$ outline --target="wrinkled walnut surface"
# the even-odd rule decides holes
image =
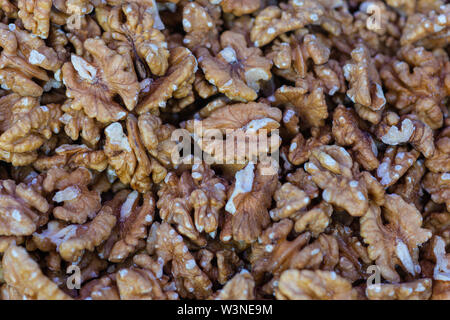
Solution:
[[[246,300],[265,299],[296,300],[450,300],[450,5],[441,0],[167,0],[2,0],[0,10],[0,300],[170,300],[187,299]],[[79,270],[80,287],[74,289],[72,271]],[[190,154],[178,150],[189,136]],[[375,6],[381,15],[370,15]]]

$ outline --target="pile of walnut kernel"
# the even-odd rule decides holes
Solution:
[[[444,0],[241,0],[167,0],[4,0],[0,2],[0,250],[0,298],[9,299],[450,299],[450,202],[450,5]],[[280,142],[272,147],[281,153],[277,174],[263,174],[264,164],[252,161],[242,164],[175,164],[171,155],[176,144],[171,134],[182,127],[193,134],[195,123],[211,129],[246,131],[255,121],[262,125],[256,129],[280,130]],[[71,265],[80,269],[80,289],[69,287]],[[382,282],[372,282],[373,269]],[[205,153],[212,146],[201,145]]]

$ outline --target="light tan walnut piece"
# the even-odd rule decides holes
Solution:
[[[415,281],[399,283],[400,284],[375,284],[369,285],[366,289],[366,293],[367,297],[371,300],[427,300],[431,297],[432,291],[432,279],[421,279]]]
[[[120,300],[118,289],[115,280],[115,274],[109,274],[111,275],[106,275],[88,282],[81,287],[79,294],[79,300]]]
[[[21,294],[15,287],[10,286],[5,283],[0,288],[0,296],[2,300],[30,300],[31,298],[25,294]]]
[[[294,230],[299,233],[310,231],[314,237],[316,237],[323,232],[330,224],[331,220],[331,216],[333,212],[333,209],[331,205],[324,201],[318,204],[318,205],[307,211],[303,211],[299,213],[294,217],[295,223]]]
[[[13,24],[6,25],[0,23],[0,33],[2,37],[0,44],[3,50],[0,56],[0,82],[3,88],[9,90],[24,96],[40,97],[43,93],[43,87],[31,79],[36,79],[42,82],[46,82],[50,80],[46,70],[55,72],[61,67],[62,63],[54,49],[46,46],[43,40],[28,32],[20,29],[17,25]]]
[[[356,300],[358,295],[355,289],[353,289],[351,283],[347,280],[338,275],[333,271],[324,271],[318,270],[314,271],[306,270],[299,271],[299,270],[292,269],[284,271],[280,278],[278,286],[276,290],[276,298],[280,300]]]
[[[173,171],[167,175],[161,188],[158,192],[159,199],[156,206],[160,209],[159,214],[163,220],[176,225],[178,232],[187,237],[197,244],[204,244],[205,239],[200,234],[204,231],[207,233],[215,235],[219,225],[219,214],[221,210],[225,205],[227,185],[226,181],[220,178],[216,177],[214,171],[207,167],[203,162],[202,164],[194,164],[191,175],[187,170],[183,172],[179,178]],[[192,211],[194,211],[194,219],[191,218]]]
[[[450,296],[450,289],[449,285],[450,279],[450,255],[446,251],[446,244],[443,238],[436,236],[431,240],[431,257],[435,263],[434,269],[432,270],[433,274],[433,294],[431,299],[436,300],[447,300]]]
[[[319,23],[322,29],[323,29],[332,37],[337,37],[341,35],[341,34],[345,34],[346,30],[350,27],[354,20],[354,18],[349,10],[349,4],[344,0],[338,0],[334,1],[326,0],[319,0],[318,2],[324,7],[325,13],[320,19]]]
[[[346,108],[342,105],[339,105],[335,110],[333,114],[333,121],[332,132],[335,139],[336,143],[342,146],[352,146],[352,151],[356,159],[361,166],[368,171],[371,171],[375,169],[379,166],[379,162],[377,158],[378,154],[377,148],[370,134],[362,130],[358,126],[358,118],[356,114],[352,109]]]
[[[60,61],[66,61],[70,56],[70,50],[66,47],[69,42],[68,38],[63,30],[61,30],[57,24],[51,25],[49,34],[48,38],[48,42],[49,46],[53,48],[56,52],[58,57]],[[54,75],[54,80],[61,81],[60,76],[60,72],[56,71]]]
[[[368,267],[373,263],[368,254],[367,249],[360,240],[359,237],[355,236],[353,230],[346,226],[337,223],[333,225],[333,235],[337,241],[339,248],[339,261],[336,270],[342,276],[352,281],[356,281],[359,279],[366,279],[370,276],[367,272]]]
[[[50,222],[45,230],[40,233],[33,233],[33,240],[41,250],[47,250],[56,249],[65,261],[74,262],[81,258],[86,250],[92,251],[99,245],[108,238],[117,220],[112,208],[108,206],[104,206],[94,219],[82,225],[78,225],[74,224],[65,226],[55,221]]]
[[[304,164],[305,171],[311,174],[313,182],[316,183],[319,188],[323,189],[322,196],[323,200],[339,208],[343,208],[352,216],[363,216],[369,207],[369,198],[379,204],[383,203],[384,191],[380,184],[368,171],[359,172],[349,153],[342,147],[333,145],[331,146],[322,146],[312,150],[309,162]]]
[[[17,18],[18,14],[18,9],[14,3],[10,3],[12,2],[9,0],[2,0],[0,3],[0,7],[4,14],[9,18]]]
[[[225,284],[235,275],[237,271],[243,269],[244,263],[235,252],[232,246],[231,250],[226,249],[216,252],[217,270],[217,280],[221,285]]]
[[[138,74],[142,79],[151,77],[146,70],[148,67],[153,75],[162,76],[166,73],[168,66],[169,51],[164,36],[161,31],[154,27],[154,19],[151,11],[143,4],[132,2],[110,8],[106,7],[96,8],[96,14],[97,20],[105,31],[111,33],[112,38],[121,43],[129,46],[134,56]],[[145,61],[146,65],[142,65]]]
[[[347,89],[346,80],[345,82],[344,72],[339,62],[335,60],[331,59],[327,63],[320,65],[314,65],[311,71],[306,73],[305,78],[301,79],[295,74],[290,71],[285,73],[281,72],[275,72],[278,76],[285,77],[288,81],[295,80],[296,86],[313,88],[315,85],[321,87],[328,96],[335,97],[334,101],[340,101],[341,93],[345,93]],[[305,64],[305,70],[307,69],[309,64]]]
[[[244,15],[253,13],[259,9],[262,1],[256,0],[245,1],[241,0],[223,0],[219,2],[221,7],[224,13],[230,13],[234,15],[235,16],[242,16]]]
[[[124,186],[119,182],[117,188],[114,184],[110,187],[113,194],[112,199],[105,202],[102,206],[109,206],[112,210],[112,214],[116,217],[117,221],[120,217],[120,213],[122,206],[126,200],[128,196],[132,191]],[[112,228],[110,233],[107,237],[96,249],[99,257],[107,260],[115,243],[120,240],[120,234],[119,225],[117,222]],[[143,240],[138,241],[138,250],[142,250],[145,245]]]
[[[435,143],[435,151],[432,157],[425,159],[425,167],[432,172],[450,172],[450,127],[448,124],[436,138]]]
[[[387,187],[395,184],[407,171],[414,163],[418,158],[420,154],[419,152],[413,149],[410,152],[406,147],[398,146],[389,146],[385,151],[383,155],[382,161],[377,169],[377,175],[380,180],[381,185]]]
[[[213,85],[217,87],[218,91],[224,94],[230,99],[244,102],[256,100],[261,86],[262,82],[271,79],[272,75],[270,70],[272,66],[272,62],[263,56],[262,51],[258,48],[252,47],[248,47],[247,41],[243,35],[239,33],[230,31],[224,31],[220,37],[220,42],[222,49],[219,53],[214,56],[205,48],[199,48],[196,53],[199,64],[205,75],[206,80]]]
[[[7,251],[5,253],[2,260],[3,275],[7,284],[17,290],[19,294],[24,295],[34,300],[72,300],[69,296],[59,289],[58,286],[45,276],[40,269],[39,265],[31,258],[25,248],[11,244]]]
[[[421,182],[426,170],[424,164],[423,160],[417,160],[413,165],[405,174],[399,182],[395,184],[392,191],[397,194],[401,196],[407,203],[413,203],[420,212],[423,209],[423,205],[421,203],[423,192],[423,190]]]
[[[130,114],[127,118],[126,123],[126,127],[128,134],[128,141],[136,157],[137,163],[136,169],[130,182],[130,186],[134,189],[140,192],[144,192],[148,191],[152,182],[158,183],[162,181],[168,171],[156,160],[148,156],[141,137],[143,133],[139,130],[138,120],[134,115]]]
[[[156,255],[163,260],[163,266],[171,261],[171,267],[170,271],[175,281],[176,287],[180,297],[185,298],[194,297],[198,299],[205,299],[212,294],[212,284],[208,277],[201,270],[198,266],[194,258],[183,241],[183,237],[176,232],[169,224],[163,222],[156,231]]]
[[[242,270],[241,272],[237,274],[225,284],[225,285],[217,294],[214,298],[216,300],[255,300],[255,283],[250,273],[246,270]]]
[[[116,281],[121,300],[167,300],[167,297],[162,288],[160,282],[150,270],[132,267],[130,268],[119,270],[116,275]]]
[[[206,241],[195,227],[191,214],[192,206],[189,200],[191,194],[195,188],[194,182],[192,177],[187,170],[179,177],[173,172],[168,173],[161,188],[158,192],[158,198],[157,205],[162,220],[175,225],[178,232],[200,245],[205,245]]]
[[[138,117],[138,126],[141,140],[148,153],[166,168],[170,168],[173,166],[172,159],[173,152],[177,146],[175,141],[172,140],[172,135],[175,129],[173,125],[163,123],[159,117],[145,112]],[[161,174],[157,177],[153,177],[153,181],[159,183],[160,179],[164,178],[161,170]]]
[[[353,103],[358,104],[373,111],[381,111],[384,107],[386,103],[386,99],[383,92],[381,80],[373,60],[370,56],[369,50],[362,45],[359,45],[351,52],[352,60],[343,67],[345,77],[349,83],[349,89],[347,92],[347,96],[351,99]]]
[[[21,153],[33,151],[37,149],[45,143],[54,133],[58,133],[60,128],[59,118],[62,113],[59,105],[54,104],[50,104],[46,106],[36,106],[26,111],[26,106],[22,105],[24,108],[20,111],[20,105],[22,101],[19,101],[19,105],[12,106],[17,108],[18,114],[12,114],[8,124],[4,124],[5,129],[0,136],[0,148],[6,151]]]
[[[407,45],[411,44],[422,45],[429,48],[444,47],[450,43],[450,37],[449,33],[450,29],[450,4],[442,5],[434,10],[427,11],[423,13],[418,12],[408,17],[407,21],[402,33],[401,42],[402,45]]]
[[[289,264],[289,268],[294,269],[302,270],[304,269],[315,270],[319,269],[325,271],[333,271],[339,261],[339,248],[337,239],[332,235],[321,234],[317,239],[294,254]]]
[[[264,228],[268,226],[270,222],[270,218],[268,210],[271,206],[272,196],[277,188],[278,180],[277,174],[273,172],[273,168],[270,168],[260,163],[256,165],[250,161],[245,168],[236,173],[233,185],[228,193],[228,200],[224,209],[232,215],[230,222],[233,240],[250,243],[256,240]]]
[[[310,0],[302,1],[296,1],[292,0],[287,3],[280,4],[280,7],[274,6],[268,6],[257,14],[252,30],[251,28],[250,38],[256,47],[264,46],[272,41],[278,36],[284,33],[300,29],[309,24],[318,24],[321,17],[324,15],[325,11],[324,7],[317,1]]]
[[[183,35],[180,33],[172,33],[168,30],[166,29],[162,31],[166,39],[168,45],[168,49],[173,49],[177,47],[183,46]],[[179,18],[178,21],[180,21]]]
[[[46,174],[44,177],[43,185],[43,189],[48,192],[55,190],[63,189],[73,184],[88,184],[92,182],[93,176],[91,172],[87,169],[82,167],[71,170],[66,169],[62,168],[45,168]]]
[[[450,298],[450,281],[436,281],[433,285],[433,293],[431,297],[432,300],[449,300]]]
[[[23,243],[25,239],[24,237],[20,236],[0,236],[0,252],[3,253],[7,250],[12,243],[14,243],[17,245],[19,245]]]
[[[329,96],[333,96],[338,93],[344,93],[347,88],[346,84],[343,70],[340,65],[338,61],[331,59],[324,65],[318,65],[314,66],[314,72],[315,76],[326,90],[326,92]],[[310,72],[307,76],[309,77],[311,74]]]
[[[220,96],[216,98],[215,98],[210,102],[205,105],[194,117],[194,120],[198,115],[200,119],[203,119],[208,117],[214,112],[221,108],[226,106],[230,104],[232,104],[230,99],[229,99],[225,96]],[[265,103],[268,101],[264,102]]]
[[[327,104],[325,99],[324,90],[316,80],[311,86],[304,87],[296,86],[295,87],[284,85],[278,88],[275,93],[276,105],[283,105],[293,109],[301,119],[300,125],[311,127],[320,127],[324,125],[324,120],[328,117]]]
[[[409,16],[417,12],[428,12],[432,10],[436,10],[443,4],[443,0],[386,0],[388,5],[399,10],[404,14]]]
[[[228,249],[221,250],[220,242],[209,242],[208,249],[201,249],[194,253],[195,258],[201,268],[213,282],[217,282],[222,285],[224,285],[240,270],[244,267],[244,262],[239,257],[235,251],[235,248],[228,246]]]
[[[232,31],[244,34],[247,38],[248,36],[249,38],[250,32],[254,24],[255,18],[251,15],[244,15],[239,17],[227,15],[224,15],[224,23],[225,27]]]
[[[65,13],[72,14],[82,15],[90,13],[93,9],[93,5],[92,5],[90,0],[53,0],[53,5],[60,11]]]
[[[350,42],[351,44],[364,43],[372,52],[387,52],[390,54],[396,50],[400,46],[399,41],[405,19],[399,12],[386,5],[382,0],[373,0],[369,1],[363,1],[359,6],[359,10],[353,13],[353,21],[350,20],[351,23],[347,24],[342,28],[346,37],[342,37],[337,41]],[[376,10],[376,17],[374,20],[374,10]],[[353,49],[351,45],[348,50]]]
[[[21,183],[17,184],[12,180],[0,180],[0,235],[5,236],[15,236],[30,235],[40,226],[46,223],[48,218],[46,214],[49,210],[50,206],[45,197],[33,189],[32,186]]]
[[[89,54],[84,45],[84,41],[90,38],[96,38],[101,36],[101,29],[97,22],[89,15],[86,15],[79,17],[75,15],[75,19],[80,19],[80,21],[75,20],[73,24],[66,24],[66,29],[70,32],[66,33],[68,41],[71,43],[74,48],[74,53],[79,56],[90,60]],[[79,22],[79,28],[77,25]],[[71,17],[74,17],[72,14]]]
[[[99,258],[97,254],[93,252],[87,252],[82,258],[78,265],[81,270],[81,283],[84,283],[92,279],[98,278],[108,267],[107,261]],[[56,269],[60,272],[63,270],[58,270],[60,268],[61,260],[62,260],[60,256],[56,251],[52,251],[49,256],[53,256],[53,260],[56,260],[52,262],[57,264]],[[67,281],[67,275],[65,275],[63,279]]]
[[[201,71],[197,71],[195,75],[195,80],[193,85],[195,90],[200,97],[204,99],[208,98],[217,94],[218,92],[217,87],[211,84],[205,79],[204,75]],[[225,97],[220,97],[208,103],[199,113],[203,117],[207,116],[206,111],[213,110],[215,106],[220,107],[227,104],[229,101],[229,99]],[[203,113],[202,110],[206,110]]]
[[[132,188],[141,192],[145,192],[149,191],[153,181],[160,182],[166,174],[166,170],[157,160],[149,158],[142,142],[138,125],[138,120],[134,115],[130,114],[127,118],[126,125],[128,137],[124,134],[122,126],[118,121],[105,128],[106,142],[104,148],[106,156],[108,157],[110,166],[122,183],[129,184]]]
[[[284,35],[280,36],[280,40],[276,40],[268,52],[267,57],[271,58],[276,68],[274,73],[290,81],[295,81],[300,78],[306,78],[308,74],[308,70],[312,64],[317,72],[317,77],[328,81],[323,82],[329,84],[327,92],[332,95],[339,89],[338,76],[331,66],[337,61],[328,63],[331,51],[331,41],[318,33],[314,34],[299,32],[299,35]]]
[[[205,231],[211,235],[216,234],[219,224],[221,210],[225,205],[227,197],[226,192],[228,184],[222,179],[216,176],[214,171],[208,167],[205,163],[199,165],[193,164],[191,177],[194,181],[196,189],[190,194],[190,202],[194,210],[194,221],[196,228],[199,232]]]
[[[193,105],[196,99],[192,84],[195,80],[195,76],[190,78],[188,82],[182,87],[174,93],[173,99],[168,101],[167,106],[166,112],[175,113],[179,113],[184,109],[188,107]]]
[[[249,260],[252,266],[252,273],[256,281],[259,282],[263,279],[264,274],[267,273],[274,275],[276,277],[285,270],[288,269],[294,256],[307,244],[310,238],[310,233],[306,232],[298,236],[294,239],[290,241],[287,238],[293,227],[293,222],[289,219],[284,219],[273,224],[263,231],[256,242],[252,244]]]
[[[450,214],[446,211],[441,212],[435,212],[428,215],[425,220],[424,225],[426,228],[432,230],[434,236],[438,236],[443,238],[446,244],[450,243]]]
[[[285,108],[284,112],[283,110],[282,126],[286,131],[289,137],[298,134],[300,130],[299,122],[299,118],[293,109],[289,108]]]
[[[145,270],[147,272],[151,272],[153,276],[158,281],[155,284],[159,286],[162,290],[166,300],[178,300],[179,296],[176,290],[176,285],[173,279],[163,273],[164,262],[160,257],[156,260],[144,253],[138,254],[133,257],[133,261],[134,265]],[[156,288],[158,290],[154,290],[161,292],[161,290]],[[158,294],[162,297],[161,293]]]
[[[328,126],[324,126],[319,128],[315,127],[311,128],[311,136],[306,140],[302,134],[303,133],[299,133],[291,140],[288,151],[288,158],[289,162],[295,165],[300,165],[307,161],[311,154],[311,150],[317,147],[328,144],[331,141],[332,137],[330,128]]]
[[[427,158],[433,156],[435,149],[433,133],[432,129],[427,124],[420,121],[416,115],[411,114],[401,117],[392,112],[387,112],[381,122],[375,127],[375,133],[382,142],[388,145],[397,145],[406,143],[410,143],[415,149],[423,154]]]
[[[93,56],[92,61],[87,61],[83,58],[74,54],[71,55],[71,62],[66,62],[62,68],[63,80],[67,89],[66,94],[69,98],[73,98],[71,108],[77,110],[83,109],[86,115],[92,118],[96,118],[99,122],[106,123],[120,120],[125,118],[127,113],[113,98],[118,94],[128,110],[133,110],[138,101],[138,96],[140,89],[134,69],[126,55],[123,55],[107,47],[104,41],[99,39],[87,39],[84,43],[84,48]]]
[[[434,202],[438,203],[442,203],[446,205],[447,210],[450,211],[450,173],[448,172],[442,173],[438,173],[428,172],[425,176],[422,182],[423,187],[427,192],[431,194],[431,198]]]
[[[82,138],[82,142],[86,144],[91,147],[95,147],[98,143],[100,139],[101,133],[101,127],[100,123],[93,118],[88,117],[83,110],[76,110],[71,107],[71,100],[68,100],[61,106],[61,110],[65,113],[59,118],[64,128],[64,132],[74,141],[78,140],[79,136]]]
[[[236,164],[243,165],[248,161],[253,160],[259,157],[262,161],[267,159],[261,159],[269,153],[277,151],[282,140],[275,130],[279,128],[282,114],[280,110],[263,103],[249,102],[251,103],[239,103],[225,106],[215,110],[206,118],[202,120],[188,120],[186,123],[186,129],[194,135],[194,140],[206,154],[213,158],[210,161],[217,162],[225,167],[231,164]]]
[[[53,194],[52,200],[57,203],[53,209],[53,216],[64,221],[81,224],[94,217],[101,208],[101,200],[100,193],[94,190],[90,190],[89,186],[93,181],[93,176],[89,170],[81,167],[71,172],[58,168],[51,168],[46,174],[43,184],[45,191]]]
[[[400,277],[395,268],[397,265],[402,267],[404,271],[414,276],[420,273],[420,267],[418,261],[419,247],[431,237],[431,231],[427,229],[422,229],[422,217],[420,213],[413,204],[406,203],[399,195],[393,194],[385,194],[385,203],[382,210],[378,206],[371,204],[367,212],[360,220],[361,235],[365,242],[369,245],[368,250],[369,256],[376,264],[379,268],[382,276],[387,280],[393,282],[400,282]],[[383,213],[383,220],[388,223],[383,225],[382,218],[382,211]]]
[[[397,55],[398,58],[394,58],[383,65],[380,70],[380,75],[387,90],[385,94],[387,102],[395,106],[402,114],[407,113],[415,113],[421,121],[428,125],[432,129],[437,129],[443,126],[443,114],[445,97],[448,93],[445,88],[445,79],[444,75],[448,73],[449,63],[445,63],[444,58],[432,52],[426,50],[422,47],[416,47],[406,46],[401,48]]]
[[[213,260],[215,256],[214,252],[203,248],[194,253],[194,257],[202,271],[209,277],[212,282],[213,282],[217,281],[218,275],[218,268],[214,265]]]
[[[52,4],[52,0],[18,0],[18,6],[19,10],[18,12],[18,16],[22,21],[24,25],[25,29],[30,30],[34,34],[44,39],[48,37],[50,26],[50,15]]]
[[[112,262],[121,262],[126,259],[129,255],[135,251],[139,241],[147,237],[147,227],[153,223],[155,206],[155,201],[151,193],[147,193],[142,196],[142,205],[139,205],[140,198],[137,191],[134,191],[128,194],[127,198],[122,205],[120,211],[120,215],[118,219],[119,231],[119,235],[120,239],[113,246],[109,255],[108,260]]]
[[[65,222],[55,220],[50,220],[46,226],[46,229],[41,232],[42,233],[35,232],[32,237],[32,241],[29,242],[29,246],[32,248],[36,248],[44,252],[51,252],[56,250],[58,245],[57,242],[61,242],[61,241],[65,236],[69,237],[70,235],[71,228],[64,229],[68,226]]]
[[[108,159],[103,150],[92,150],[85,145],[69,144],[63,144],[54,149],[55,154],[48,156],[40,156],[37,160],[33,162],[33,167],[39,171],[45,171],[55,167],[58,167],[74,169],[80,167],[101,171],[105,170],[108,165]]]
[[[54,134],[59,133],[60,129],[60,123],[58,119],[62,113],[58,104],[50,104],[46,106],[39,106],[37,99],[30,97],[22,97],[13,93],[0,98],[0,106],[2,106],[0,125],[0,148],[2,155],[2,160],[18,165],[26,165],[36,159],[35,152]]]
[[[183,40],[184,45],[191,50],[194,50],[199,47],[205,47],[211,50],[215,55],[220,51],[219,34],[217,26],[218,21],[222,13],[218,7],[203,6],[197,2],[189,2],[184,5],[183,10],[183,21],[182,19],[183,28],[186,34]]]
[[[270,49],[267,53],[266,57],[271,59],[275,67],[282,70],[286,70],[291,68],[293,63],[295,66],[295,60],[294,62],[295,54],[295,49],[291,47],[291,44],[287,42],[281,42],[275,39],[275,42],[271,45]],[[295,48],[301,48],[297,42]],[[290,39],[294,40],[295,39],[292,35]],[[298,52],[301,53],[301,51]]]
[[[278,188],[275,192],[273,197],[276,202],[276,208],[270,210],[270,215],[273,221],[277,221],[295,215],[309,204],[311,199],[309,197],[304,191],[291,183],[287,182]]]
[[[198,64],[196,58],[189,49],[182,47],[175,47],[177,48],[170,49],[169,66],[164,76],[157,79],[152,83],[148,92],[136,108],[136,111],[139,115],[148,112],[159,114],[159,108],[165,108],[169,99],[172,98],[179,99],[186,98],[192,92],[192,85],[195,79],[195,74],[198,69]]]

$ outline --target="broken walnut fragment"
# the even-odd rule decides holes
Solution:
[[[7,251],[5,253],[2,260],[3,274],[6,283],[16,289],[19,294],[25,295],[31,299],[44,300],[71,300],[70,296],[64,293],[57,285],[44,275],[40,269],[39,265],[35,262],[24,248],[11,244]]]
[[[272,196],[277,186],[277,175],[264,172],[270,169],[261,164],[256,165],[250,161],[245,168],[236,173],[234,183],[230,190],[228,200],[224,209],[232,215],[231,221],[228,221],[231,225],[233,239],[237,241],[243,241],[250,243],[257,239],[263,228],[267,227],[270,222],[268,208],[270,207]]]
[[[304,164],[305,171],[311,174],[313,182],[323,190],[322,195],[323,200],[339,208],[344,208],[351,216],[363,216],[366,212],[369,206],[369,198],[380,204],[384,202],[384,190],[380,184],[369,172],[365,171],[360,172],[354,167],[354,163],[350,155],[344,148],[334,145],[332,146],[322,146],[312,150],[309,162]]]
[[[422,228],[422,217],[420,213],[413,204],[408,204],[399,196],[395,194],[386,194],[383,209],[371,203],[369,209],[361,219],[361,235],[366,243],[369,245],[368,250],[369,257],[373,260],[380,269],[381,275],[386,279],[392,282],[399,282],[400,277],[395,268],[397,265],[413,276],[420,274],[421,270],[418,261],[419,247],[431,237],[431,232],[427,229]],[[381,214],[383,213],[383,219],[389,223],[383,224]]]
[[[287,270],[281,275],[276,293],[276,298],[282,300],[353,300],[357,299],[358,294],[349,281],[336,274],[334,271],[323,271],[319,270],[315,271],[306,270],[298,271],[300,270],[290,269],[292,270]]]
[[[244,102],[256,100],[262,81],[268,81],[272,76],[270,70],[272,66],[272,62],[263,56],[262,51],[258,48],[248,46],[245,37],[241,34],[231,31],[227,31],[221,34],[220,41],[222,49],[214,58],[206,48],[199,48],[196,53],[199,64],[205,75],[206,80],[213,85],[217,87],[218,91],[224,94],[232,100],[240,101]]]
[[[113,98],[118,95],[122,98],[127,110],[133,110],[138,101],[138,96],[140,88],[133,66],[129,64],[129,60],[124,56],[108,47],[103,40],[97,39],[87,39],[84,43],[84,48],[93,56],[92,61],[86,61],[84,58],[74,54],[71,55],[71,61],[64,64],[62,68],[63,80],[67,88],[66,95],[74,99],[71,105],[71,109],[78,110],[83,109],[86,115],[92,118],[96,118],[99,122],[108,123],[124,119],[127,113]]]

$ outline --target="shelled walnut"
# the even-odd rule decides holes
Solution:
[[[358,300],[450,299],[450,51],[450,5],[440,0],[0,0],[0,299],[153,300],[267,300],[271,299]],[[78,277],[80,287],[69,284]]]

